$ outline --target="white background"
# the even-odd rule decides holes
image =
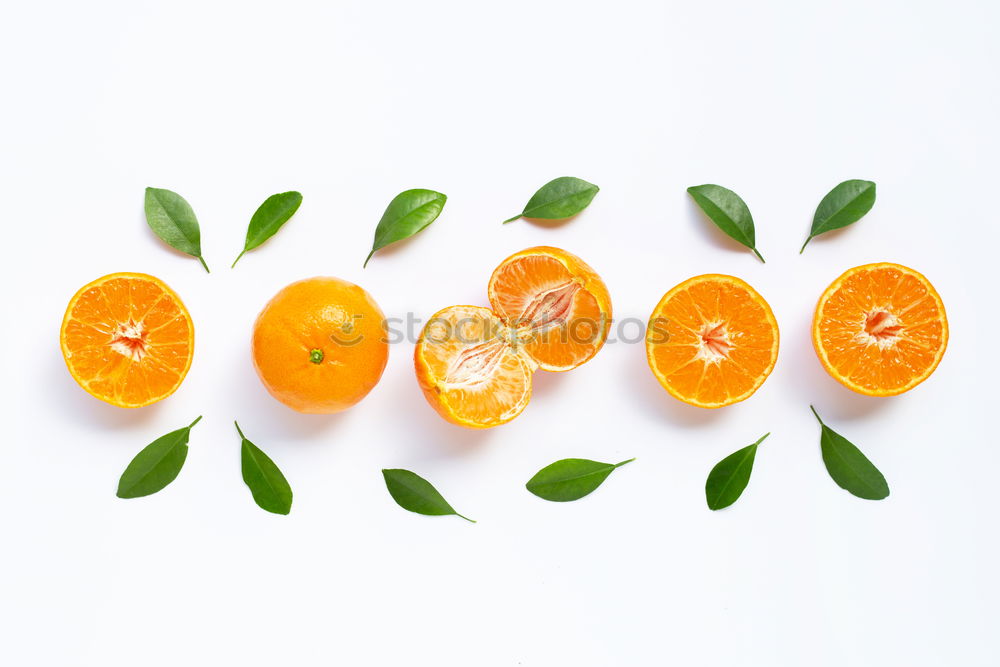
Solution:
[[[7,665],[339,664],[344,665],[996,665],[998,569],[995,407],[997,303],[998,4],[991,2],[503,2],[156,3],[132,1],[6,3],[0,21],[3,338],[0,595],[0,661]],[[504,256],[537,243],[562,246],[591,263],[609,285],[617,318],[646,318],[664,291],[692,275],[718,271],[744,277],[770,301],[783,339],[777,369],[752,399],[720,411],[700,411],[671,399],[648,372],[642,344],[611,343],[591,362],[565,375],[536,374],[535,396],[524,414],[507,426],[479,433],[446,424],[427,406],[413,378],[411,342],[393,345],[383,380],[364,402],[340,416],[300,416],[269,398],[251,368],[248,345],[252,319],[277,289],[304,276],[335,275],[364,285],[392,318],[462,303],[485,304],[487,276]],[[941,293],[951,318],[951,345],[934,377],[905,396],[880,400],[855,395],[824,374],[810,346],[809,324],[820,291],[847,267],[885,259],[925,272]],[[181,293],[197,325],[196,360],[180,391],[156,406],[128,412],[89,398],[69,377],[58,349],[64,305],[82,284],[115,270],[152,272]],[[124,502],[113,495],[120,472],[141,446],[199,416],[187,462],[177,481],[156,496]],[[884,502],[861,501],[836,487],[823,468],[810,404],[881,467],[893,492]],[[639,457],[591,496],[572,504],[549,504],[525,492],[522,484],[541,466],[568,455],[610,461]],[[143,187],[173,188],[194,205],[211,273],[160,243],[143,224]],[[376,222],[392,195],[417,186],[449,194],[443,215],[419,237],[379,254],[362,270]],[[580,176],[603,188],[588,211],[564,225],[502,224],[541,184],[559,175]],[[740,192],[753,211],[765,264],[709,227],[684,190],[706,181]],[[256,508],[241,478],[234,420],[282,467],[296,494],[290,517],[272,516]],[[879,201],[863,222],[799,249],[819,199],[848,177],[876,180]],[[735,507],[714,514],[705,507],[703,483],[713,463],[767,431],[749,487]],[[403,466],[426,476],[475,523],[410,514],[392,503],[378,471]],[[304,193],[303,207],[279,235],[230,270],[252,212],[267,195],[293,188]]]

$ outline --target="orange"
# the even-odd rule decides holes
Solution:
[[[930,282],[915,270],[894,263],[875,263],[849,269],[832,283],[820,297],[814,316],[812,334],[815,350],[826,371],[845,386],[859,393],[872,396],[892,396],[908,391],[931,375],[940,362],[948,342],[949,328],[942,300]]]
[[[61,349],[70,374],[92,396],[118,407],[135,408],[149,405],[167,397],[179,387],[191,366],[194,343],[194,330],[190,315],[178,295],[163,282],[152,276],[139,273],[115,273],[100,278],[82,287],[72,298],[66,310],[60,332]]]
[[[533,247],[509,256],[495,269],[488,283],[488,296],[492,309],[475,306],[453,306],[437,312],[423,328],[415,350],[416,377],[429,403],[449,422],[472,428],[487,428],[507,423],[522,412],[530,400],[533,374],[537,368],[550,371],[567,371],[589,361],[605,343],[612,316],[610,297],[603,281],[587,264],[571,253],[552,247]]]
[[[651,314],[646,337],[647,360],[655,377],[672,396],[691,405],[704,408],[718,408],[748,399],[763,383],[776,364],[779,342],[779,330],[771,308],[762,296],[743,280],[729,275],[709,274],[691,278],[674,287],[664,295]]]
[[[362,288],[347,281],[332,277],[315,277],[290,284],[275,295],[259,314],[253,328],[252,349],[254,366],[263,385],[272,396],[294,410],[305,413],[335,413],[351,407],[365,397],[377,384],[386,366],[388,355],[387,332],[384,315],[374,299]]]

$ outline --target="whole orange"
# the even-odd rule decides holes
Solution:
[[[378,382],[386,366],[388,354],[387,333],[384,315],[374,299],[361,287],[335,277],[315,277],[292,283],[277,293],[262,310],[254,325],[252,344],[254,366],[264,386],[273,397],[295,410],[306,413],[335,413],[351,407],[365,397]]]

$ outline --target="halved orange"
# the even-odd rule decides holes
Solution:
[[[178,388],[189,370],[193,358],[194,330],[190,316],[179,296],[163,282],[152,276],[139,273],[115,273],[100,278],[84,286],[72,298],[65,313],[60,332],[61,349],[70,374],[92,396],[118,407],[134,408],[149,405],[169,396]]]
[[[779,329],[771,308],[762,296],[740,278],[720,274],[708,274],[691,278],[674,287],[664,295],[650,316],[646,339],[647,360],[655,377],[672,396],[688,404],[704,408],[719,408],[747,399],[762,385],[776,364],[779,342]]]
[[[524,356],[517,353],[505,333],[506,327],[489,309],[475,306],[452,306],[439,311],[427,323],[418,342],[415,358],[418,382],[433,407],[447,420],[458,424],[483,428],[506,423],[522,412],[530,398],[533,367]]]
[[[414,352],[417,379],[428,401],[449,422],[472,428],[487,428],[508,422],[523,411],[531,396],[532,375],[536,368],[552,371],[569,371],[594,357],[606,341],[611,320],[611,300],[604,282],[585,262],[567,251],[551,247],[534,247],[509,256],[494,270],[487,289],[492,310],[476,306],[453,306],[438,312],[424,327]]]
[[[931,283],[920,273],[902,265],[890,263],[874,263],[849,269],[831,284],[819,299],[814,317],[812,335],[815,349],[823,366],[835,379],[856,392],[872,396],[892,396],[908,391],[931,375],[943,356],[948,342],[949,330],[943,302]]]

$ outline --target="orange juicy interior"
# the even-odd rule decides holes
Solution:
[[[535,247],[510,256],[494,272],[487,287],[492,310],[473,306],[457,306],[440,311],[426,326],[416,349],[416,371],[428,400],[448,421],[475,428],[491,427],[511,420],[523,410],[530,397],[532,372],[537,368],[553,371],[568,371],[593,357],[604,343],[610,323],[610,299],[602,280],[580,259],[558,248]]]
[[[589,267],[569,267],[557,258],[542,254],[531,254],[512,258],[499,266],[492,276],[489,287],[491,305],[499,318],[516,332],[513,339],[535,363],[545,370],[562,371],[574,368],[593,357],[604,343],[610,314],[607,305],[601,303],[588,284]]]
[[[710,275],[690,279],[667,293],[652,314],[647,335],[647,355],[650,366],[660,383],[674,396],[687,403],[701,407],[716,408],[744,400],[761,385],[775,365],[778,343],[778,328],[771,309],[763,298],[744,282],[733,277]]]
[[[504,335],[506,327],[489,309],[475,306],[453,306],[439,312],[428,321],[417,349],[418,368],[422,362],[427,373],[417,373],[426,391],[433,397],[432,404],[450,421],[481,427],[489,427],[507,422],[522,411],[530,398],[532,369],[514,349]]]
[[[190,317],[178,296],[158,279],[140,274],[112,274],[87,285],[75,295],[67,310],[61,330],[61,346],[70,373],[84,389],[96,397],[119,407],[141,407],[161,400],[176,390],[189,369],[193,353],[193,327]]]
[[[814,342],[821,360],[834,377],[852,389],[871,395],[892,395],[908,390],[927,377],[936,367],[945,349],[948,332],[943,304],[931,285],[921,274],[902,266],[890,264],[875,264],[852,269],[835,282],[820,299],[814,323]]]

